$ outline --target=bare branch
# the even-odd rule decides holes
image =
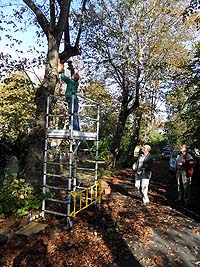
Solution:
[[[37,20],[39,24],[43,30],[46,36],[48,36],[48,34],[50,27],[49,22],[46,18],[42,11],[38,8],[32,0],[23,0],[23,1],[33,12],[35,14],[37,18]]]
[[[84,18],[86,10],[86,6],[87,0],[83,0],[82,6],[82,10],[81,15],[82,13],[80,20],[79,30],[78,31],[76,40],[75,45],[77,48],[79,45],[80,39],[82,31]]]
[[[70,6],[69,7],[68,5],[67,15],[66,28],[64,34],[64,50],[68,50],[67,49],[70,44],[70,40],[69,25],[69,18]],[[70,5],[70,4],[72,3],[68,4]]]
[[[55,0],[50,0],[50,16],[51,20],[50,18],[51,25],[51,29],[54,29],[56,23],[55,12]]]

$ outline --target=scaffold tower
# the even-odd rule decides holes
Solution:
[[[78,114],[74,114],[74,94],[72,97],[72,110],[70,115],[68,112],[68,105],[65,99],[65,95],[51,95],[47,97],[46,126],[44,161],[43,188],[43,193],[44,197],[42,203],[42,217],[44,221],[46,213],[62,216],[66,217],[68,225],[71,229],[72,225],[71,218],[76,216],[76,214],[91,205],[100,201],[100,186],[98,180],[98,152],[99,130],[99,106],[96,102],[79,95],[79,110]],[[77,131],[73,129],[73,118],[78,115],[81,130]]]

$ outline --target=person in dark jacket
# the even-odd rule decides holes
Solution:
[[[188,152],[187,144],[186,146],[185,144],[181,146],[180,152],[182,152],[178,156],[176,160],[176,178],[177,184],[178,198],[177,200],[183,202],[186,206],[190,204],[190,195],[191,179],[193,172],[194,159],[193,158]]]
[[[133,164],[133,169],[135,173],[135,186],[141,194],[142,200],[145,205],[149,204],[149,200],[148,193],[149,182],[151,178],[152,174],[153,163],[153,159],[150,153],[151,149],[151,147],[147,144],[142,147],[142,154],[138,157],[137,161]]]
[[[78,84],[79,78],[79,76],[76,72],[75,74],[74,68],[71,61],[68,61],[68,69],[70,70],[71,74],[71,78],[67,77],[64,73],[64,64],[59,70],[60,75],[61,73],[61,79],[67,84],[65,93],[67,104],[68,102],[68,111],[70,115],[70,117],[73,112],[73,130],[81,131],[80,130],[78,114],[78,111],[79,107],[77,94],[79,83]],[[71,124],[71,116],[70,118],[69,123]],[[74,98],[74,103],[73,104],[73,100]],[[72,111],[72,107],[74,107],[73,109]]]

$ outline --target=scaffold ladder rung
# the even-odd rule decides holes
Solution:
[[[81,170],[85,171],[83,170],[90,171],[95,171],[95,168],[91,169],[93,168],[88,169],[90,168],[84,168],[80,167],[82,168],[77,167],[77,170]]]
[[[68,114],[64,114],[58,115],[59,114],[50,115],[49,113],[49,117],[69,117],[69,115]]]
[[[45,213],[54,214],[55,215],[67,217],[67,214],[56,212],[48,210],[44,210]]]
[[[79,181],[80,180],[91,181],[93,180],[94,182],[95,180],[96,179],[92,178],[84,177],[86,178],[82,177],[77,177]]]
[[[67,176],[60,175],[48,173],[44,174],[47,176],[56,177],[65,178],[66,180]]]
[[[65,204],[67,204],[67,201],[61,200],[51,198],[47,198],[45,199],[53,202],[55,202]]]
[[[68,191],[67,188],[61,187],[57,187],[49,185],[46,185],[46,188],[58,190],[63,190]]]
[[[48,163],[47,161],[47,164],[56,165],[64,165],[68,166],[68,163],[64,163],[60,162],[62,163],[57,162],[53,162],[49,161]]]

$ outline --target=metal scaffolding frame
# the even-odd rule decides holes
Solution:
[[[68,114],[68,106],[64,95],[51,95],[47,97],[46,126],[44,161],[43,188],[43,193],[44,197],[42,203],[42,217],[45,221],[45,214],[48,213],[66,217],[69,227],[72,227],[71,217],[75,217],[77,213],[94,203],[100,201],[100,186],[98,182],[98,153],[99,131],[99,113],[100,115],[99,105],[94,101],[79,95],[79,113],[74,115],[74,95],[72,97],[72,113]],[[73,124],[74,116],[78,115],[81,131],[77,131],[73,130]]]

